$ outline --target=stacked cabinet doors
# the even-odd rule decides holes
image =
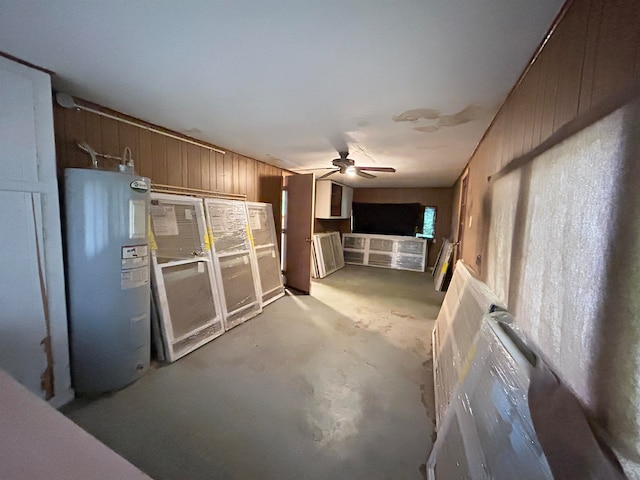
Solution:
[[[219,271],[211,257],[202,200],[184,196],[153,193],[151,197],[150,217],[153,236],[151,243],[154,268],[154,288],[163,335],[165,342],[164,348],[167,360],[173,361],[190,352],[223,333],[223,304],[218,295]]]
[[[234,200],[207,198],[204,202],[210,231],[214,261],[219,264],[223,305],[225,310],[225,328],[229,329],[259,314],[262,310],[259,279],[255,255],[251,242],[246,202]]]
[[[284,294],[272,210],[270,204],[251,204],[248,210],[246,201],[209,198],[205,199],[179,195],[152,193],[150,215],[152,260],[154,265],[153,286],[156,312],[160,326],[155,334],[158,357],[172,362],[261,312],[263,302],[272,301]],[[254,249],[252,230],[257,243]]]
[[[284,295],[284,287],[281,274],[279,254],[273,213],[271,204],[252,202],[248,202],[247,205],[249,216],[249,221],[256,257],[262,294],[262,302],[263,306],[271,302]]]
[[[323,278],[345,266],[345,260],[343,254],[341,241],[339,232],[330,232],[326,233],[313,234],[313,248],[314,276],[317,278]]]

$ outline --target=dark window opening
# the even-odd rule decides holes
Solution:
[[[411,204],[385,204],[361,203],[353,202],[353,208],[352,229],[354,233],[381,234],[407,236],[414,236],[423,229],[423,208],[419,203]]]

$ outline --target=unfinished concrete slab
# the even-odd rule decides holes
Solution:
[[[78,401],[66,410],[69,417],[155,479],[357,479],[418,479],[431,447],[433,420],[430,333],[444,295],[434,291],[431,274],[350,266],[312,284],[312,296],[287,296],[266,307],[264,313],[171,365],[154,368],[137,383],[117,393],[92,401]]]

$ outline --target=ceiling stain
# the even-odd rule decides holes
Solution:
[[[426,108],[409,110],[392,117],[393,121],[398,122],[402,122],[407,121],[416,123],[422,120],[429,120],[427,125],[416,126],[412,128],[416,132],[431,133],[436,132],[445,127],[453,127],[469,123],[485,116],[489,109],[478,105],[472,104],[458,112],[448,115],[441,115],[439,110]]]
[[[440,111],[435,109],[422,108],[418,109],[408,110],[398,115],[392,117],[393,121],[397,122],[401,122],[408,121],[415,122],[421,119],[425,119],[434,120],[440,118]]]
[[[439,126],[443,126],[448,127],[460,125],[470,122],[482,117],[486,112],[486,108],[476,105],[470,105],[461,111],[451,115],[440,116],[439,123],[438,121]]]
[[[441,128],[437,125],[428,125],[426,126],[418,127],[414,127],[413,130],[420,132],[432,133],[437,131]]]

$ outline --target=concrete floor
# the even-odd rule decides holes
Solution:
[[[145,377],[124,390],[92,401],[76,401],[64,411],[67,416],[155,479],[422,479],[421,467],[426,461],[433,431],[433,390],[431,366],[430,334],[444,295],[434,291],[431,274],[349,266],[312,285],[312,296],[287,296],[266,307],[263,313],[171,365],[151,369]]]

